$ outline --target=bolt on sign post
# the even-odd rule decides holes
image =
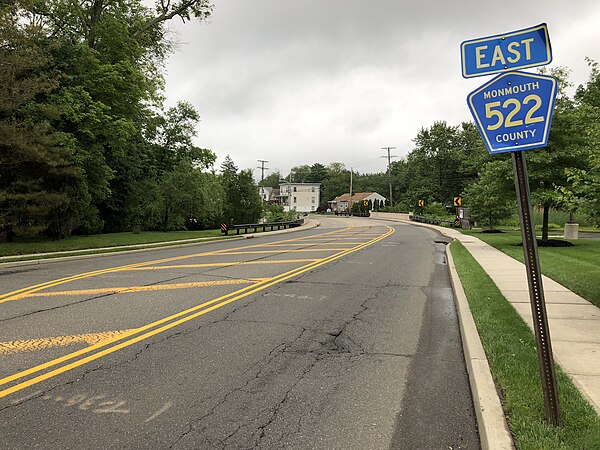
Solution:
[[[467,102],[489,154],[511,152],[519,207],[523,245],[533,320],[547,420],[553,425],[560,426],[560,413],[558,393],[535,231],[531,205],[529,185],[524,150],[545,147],[547,144],[557,91],[557,81],[552,77],[513,70],[548,64],[553,59],[546,23],[528,29],[466,41],[461,44],[462,72],[464,78],[501,73],[468,95]]]

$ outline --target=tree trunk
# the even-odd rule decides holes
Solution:
[[[165,206],[165,211],[163,219],[162,231],[167,231],[167,227],[169,218],[169,206],[167,203]]]
[[[5,227],[6,235],[6,242],[9,243],[14,242],[14,239],[15,233],[12,228],[12,225],[8,225]]]
[[[550,207],[548,205],[544,205],[543,208],[543,213],[542,234],[542,242],[548,242],[548,238],[549,218],[549,211]]]

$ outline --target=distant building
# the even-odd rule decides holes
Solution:
[[[298,212],[309,212],[316,211],[320,202],[320,183],[282,183],[280,186],[278,198],[278,203],[282,204],[285,211],[294,210]]]
[[[280,191],[279,188],[275,188],[266,186],[264,187],[259,187],[259,194],[264,203],[279,203],[279,195]]]
[[[375,192],[367,192],[365,193],[355,193],[351,195],[348,193],[343,194],[337,197],[333,200],[328,202],[332,211],[339,212],[350,211],[354,203],[369,201],[373,204],[375,200],[387,202],[387,199],[381,195]]]

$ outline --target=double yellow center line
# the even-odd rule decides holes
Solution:
[[[74,361],[40,374],[0,391],[0,398],[4,397],[110,354],[156,335],[250,295],[324,265],[371,245],[386,238],[395,231],[389,226],[387,232],[362,244],[281,274],[206,302],[138,328],[130,330],[111,339],[106,340],[15,374],[0,379],[0,386],[6,385],[75,359]],[[126,267],[138,267],[142,264],[127,266],[122,266],[121,270]],[[112,270],[107,270],[97,272],[108,272]],[[27,291],[32,294],[32,289]]]

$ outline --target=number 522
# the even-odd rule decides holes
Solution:
[[[503,126],[508,127],[512,127],[531,124],[544,121],[544,117],[540,116],[534,117],[533,114],[540,108],[542,103],[541,99],[538,95],[532,94],[525,97],[521,103],[519,100],[511,98],[506,100],[501,104],[501,101],[486,103],[485,108],[486,118],[490,119],[496,117],[497,119],[496,123],[491,124],[487,126],[487,130],[495,130]],[[528,105],[533,102],[527,111],[524,121],[520,119],[515,120],[515,116],[519,113],[523,105]],[[500,107],[504,110],[495,109]],[[504,113],[507,113],[505,118]]]

